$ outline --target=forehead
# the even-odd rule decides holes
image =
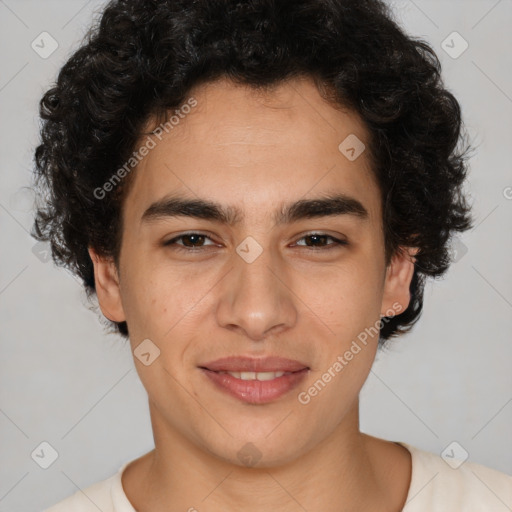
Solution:
[[[227,205],[240,204],[243,209],[261,212],[262,205],[275,205],[308,196],[312,197],[340,192],[358,198],[372,215],[378,215],[378,191],[371,168],[367,149],[355,160],[349,159],[339,148],[346,149],[342,141],[360,142],[368,147],[369,142],[367,130],[355,112],[335,108],[322,98],[312,80],[296,79],[266,91],[256,90],[223,79],[193,88],[188,97],[195,99],[195,106],[175,117],[172,129],[161,134],[159,140],[152,136],[156,144],[135,168],[132,185],[125,201],[126,214],[140,217],[149,204],[167,195],[178,192],[192,198],[208,198]],[[149,120],[147,127],[156,128],[155,120]]]

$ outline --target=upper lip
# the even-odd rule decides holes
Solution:
[[[241,356],[230,356],[212,361],[199,366],[215,372],[221,371],[236,372],[278,372],[276,371],[293,372],[309,368],[308,366],[298,361],[280,357],[271,357],[257,358]]]

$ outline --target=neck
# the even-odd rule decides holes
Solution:
[[[353,510],[399,510],[398,506],[405,501],[408,485],[390,487],[390,459],[397,461],[396,454],[405,455],[398,445],[383,446],[381,441],[359,432],[358,401],[353,407],[336,429],[322,441],[292,460],[272,467],[246,467],[213,455],[168,425],[158,411],[150,405],[155,444],[155,449],[141,459],[139,465],[123,475],[123,484],[129,499],[138,511],[190,510],[190,511],[206,509],[210,512],[240,509],[246,512],[277,509],[283,512],[321,509],[326,511]]]

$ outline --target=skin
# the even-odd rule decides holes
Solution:
[[[368,142],[368,131],[355,113],[334,108],[322,98],[311,79],[293,79],[265,95],[223,79],[190,91],[199,104],[139,163],[123,207],[123,228],[119,267],[89,248],[94,265],[97,295],[102,312],[111,320],[128,322],[132,351],[147,337],[160,349],[160,356],[147,367],[134,357],[136,369],[147,392],[156,449],[129,464],[121,479],[127,496],[138,511],[196,510],[212,512],[230,510],[330,511],[347,510],[401,511],[406,499],[411,475],[411,456],[403,446],[359,432],[359,396],[377,352],[377,336],[369,337],[367,345],[305,406],[296,397],[319,379],[365,328],[373,325],[397,303],[405,309],[410,301],[409,286],[414,271],[414,249],[397,253],[386,267],[379,189],[371,170],[367,151],[351,162],[337,148],[350,133]],[[234,354],[249,356],[275,355],[299,360],[311,368],[301,387],[267,405],[247,404],[217,390],[197,367],[202,363]],[[142,223],[141,216],[152,203],[174,192],[191,199],[207,199],[240,209],[244,220],[235,225],[185,217],[170,217]],[[369,213],[366,219],[347,214],[299,220],[288,224],[274,224],[273,217],[282,204],[317,197],[339,192],[360,200]],[[162,243],[190,230],[211,237],[195,243],[199,250],[194,253],[181,252]],[[237,246],[249,235],[261,245],[262,255],[249,264],[236,253]],[[312,231],[347,240],[348,245],[325,249],[334,241],[327,239],[312,250],[304,237]],[[262,455],[255,467],[245,467],[236,454],[250,441]]]

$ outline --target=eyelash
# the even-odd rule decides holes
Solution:
[[[188,252],[188,253],[197,252],[208,246],[188,248],[177,243],[177,241],[185,237],[198,236],[211,240],[209,236],[205,234],[196,232],[190,232],[188,233],[184,233],[163,243],[164,246],[172,246],[173,250]],[[326,250],[331,250],[339,247],[340,246],[347,246],[348,242],[320,232],[312,232],[305,235],[298,240],[302,240],[309,237],[324,237],[332,240],[335,242],[326,246],[320,247],[311,246],[311,247],[303,245],[300,247],[305,247],[313,251]]]

